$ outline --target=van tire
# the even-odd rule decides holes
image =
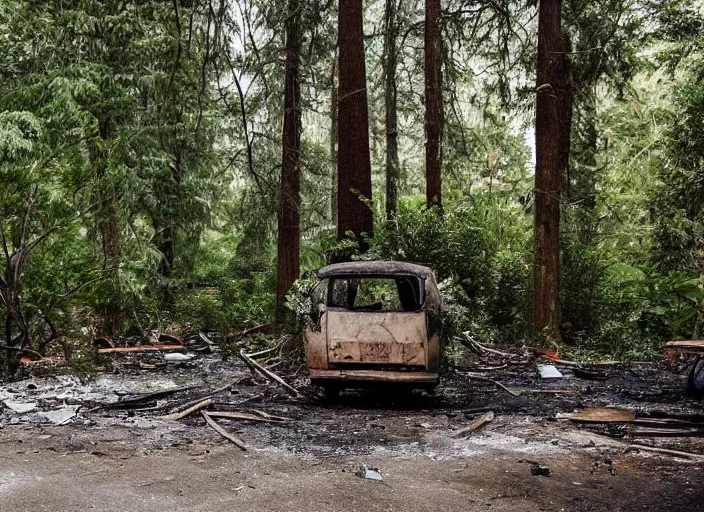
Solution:
[[[699,356],[695,361],[690,370],[687,381],[687,393],[690,397],[701,400],[704,396],[704,356]]]
[[[324,391],[325,399],[328,401],[334,401],[338,399],[342,390],[340,386],[334,385],[324,385]]]

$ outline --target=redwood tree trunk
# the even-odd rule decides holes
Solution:
[[[442,86],[442,48],[439,25],[440,9],[440,0],[425,0],[425,104],[426,108],[425,119],[426,147],[426,194],[428,207],[441,206],[442,192],[442,177],[441,173],[442,165],[442,149],[444,118]]]
[[[398,29],[396,0],[386,0],[385,17],[384,62],[385,90],[385,120],[386,142],[386,160],[385,164],[386,176],[386,218],[392,218],[396,213],[398,197],[398,175],[399,169],[398,146],[397,117],[397,86],[396,81],[397,59],[397,37]]]
[[[283,134],[282,138],[283,146],[279,212],[278,223],[277,262],[277,288],[276,315],[279,322],[285,315],[285,295],[299,276],[300,266],[300,152],[301,126],[299,71],[300,42],[299,37],[300,12],[297,0],[289,0],[286,27],[286,62],[284,108]]]
[[[566,46],[561,29],[561,0],[541,0],[539,10],[537,81],[536,122],[535,220],[535,261],[534,274],[535,286],[534,309],[534,327],[536,334],[546,334],[554,339],[559,339],[559,299],[560,265],[559,235],[560,223],[560,183],[562,173],[566,171],[569,159],[571,108]]]
[[[337,56],[335,56],[332,63],[330,84],[331,88],[330,92],[331,96],[330,101],[331,105],[330,118],[330,149],[331,175],[330,203],[331,219],[332,224],[336,225],[337,221],[337,165],[338,125],[337,126],[338,118],[338,92],[335,82],[337,75]]]
[[[343,239],[350,233],[359,238],[362,233],[373,234],[373,216],[370,203],[372,192],[365,63],[363,33],[363,0],[340,0],[338,20],[339,58],[338,110],[338,214],[337,231],[338,239]]]

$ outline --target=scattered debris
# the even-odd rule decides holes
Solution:
[[[368,480],[379,481],[383,481],[383,478],[378,468],[369,468],[366,466],[361,466],[355,474],[355,475]]]
[[[478,342],[469,331],[462,332],[458,339],[462,344],[474,352],[480,355],[488,353],[496,355],[505,358],[511,358],[517,356],[514,354],[490,348]]]
[[[511,390],[502,384],[490,378],[475,374],[471,373],[467,376],[472,380],[477,380],[491,383],[496,386],[505,391],[511,395],[516,397],[520,396],[520,393]]]
[[[243,348],[238,354],[241,359],[246,363],[249,368],[255,370],[270,380],[275,382],[282,386],[287,393],[296,398],[302,398],[303,396],[300,392],[288,384],[276,374],[261,365],[255,361],[245,353]]]
[[[247,451],[247,448],[244,442],[235,436],[227,432],[221,427],[217,423],[216,421],[212,419],[208,413],[204,411],[200,411],[207,424],[217,432],[223,437],[231,442],[237,446],[243,451]]]
[[[179,392],[186,391],[193,389],[194,386],[188,386],[186,387],[179,387],[153,392],[121,396],[117,402],[106,403],[101,405],[102,408],[107,409],[128,409],[142,406],[146,403],[152,402]]]
[[[538,370],[542,379],[546,379],[563,378],[563,374],[558,371],[554,365],[538,365]]]
[[[472,422],[469,426],[462,429],[457,432],[457,436],[465,436],[475,431],[480,429],[490,422],[495,418],[495,414],[493,411],[489,411],[478,418]]]

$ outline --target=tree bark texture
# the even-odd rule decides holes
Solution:
[[[105,268],[117,267],[121,256],[121,243],[120,214],[118,204],[118,193],[114,185],[102,183],[109,181],[108,172],[108,155],[111,142],[114,137],[112,123],[109,117],[99,120],[99,140],[90,145],[89,151],[96,180],[99,188],[98,195],[100,207],[97,225],[103,252]],[[111,288],[109,294],[102,307],[101,316],[103,331],[110,336],[120,333],[123,318],[121,301],[116,289]]]
[[[561,0],[541,0],[539,11],[536,117],[535,221],[534,314],[534,327],[536,334],[544,333],[556,340],[560,338],[559,325],[560,313],[559,308],[560,262],[559,236],[560,222],[560,186],[561,176],[566,170],[569,160],[571,109],[571,100],[566,50],[567,46],[561,30]]]
[[[338,214],[337,231],[338,239],[343,239],[351,233],[358,238],[363,233],[373,235],[373,215],[370,202],[372,193],[366,78],[363,33],[363,0],[340,0],[338,20],[339,57],[338,110]]]
[[[283,146],[278,225],[277,260],[277,281],[276,312],[277,320],[281,320],[285,314],[285,295],[299,276],[300,266],[300,158],[301,124],[299,71],[300,40],[299,36],[300,14],[298,0],[289,0],[286,27],[286,59],[283,130],[282,140]]]
[[[396,81],[397,61],[397,40],[398,32],[397,9],[397,0],[386,0],[385,15],[384,58],[385,100],[386,159],[385,163],[386,179],[386,215],[389,219],[395,216],[398,202],[398,178],[399,170],[397,116],[397,85]]]
[[[425,0],[425,106],[426,164],[426,194],[428,207],[441,206],[442,202],[442,151],[444,120],[442,85],[442,44],[439,25],[440,11],[440,0]]]
[[[330,103],[331,107],[330,116],[330,146],[331,178],[330,201],[331,222],[336,226],[337,220],[337,168],[338,122],[338,95],[337,86],[335,82],[337,77],[337,56],[335,56],[332,63],[330,84],[331,90],[331,96]]]

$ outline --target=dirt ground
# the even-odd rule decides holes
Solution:
[[[491,371],[490,376],[513,389],[561,391],[557,393],[524,392],[516,398],[487,383],[468,379],[480,363],[458,366],[449,371],[435,395],[398,393],[393,390],[347,392],[333,404],[320,399],[293,400],[273,385],[253,380],[243,364],[212,354],[187,363],[160,363],[158,355],[117,361],[114,370],[92,379],[30,375],[27,379],[0,387],[0,401],[35,402],[38,410],[53,410],[70,404],[81,405],[78,415],[60,427],[6,409],[0,415],[0,502],[2,511],[216,511],[432,511],[501,510],[592,511],[607,510],[698,511],[704,509],[703,458],[691,460],[628,449],[633,444],[655,445],[704,455],[704,442],[692,437],[638,438],[613,426],[582,427],[558,417],[580,407],[620,405],[645,415],[673,411],[691,414],[704,413],[701,404],[684,398],[684,377],[655,364],[610,367],[606,381],[579,380],[562,368],[565,378],[550,382],[539,379],[534,364]],[[261,411],[289,418],[283,423],[256,423],[218,419],[219,424],[245,441],[249,449],[244,453],[209,428],[198,414],[180,421],[167,421],[157,418],[175,406],[198,398],[232,381],[237,385],[215,394],[211,410]],[[192,385],[197,386],[136,410],[110,408],[118,400],[115,391],[144,392]],[[464,437],[457,432],[489,409],[497,416],[481,430]],[[371,481],[355,475],[362,466],[379,469],[384,481]],[[280,375],[310,393],[303,376],[278,368]],[[537,464],[550,470],[548,477],[531,473]]]

